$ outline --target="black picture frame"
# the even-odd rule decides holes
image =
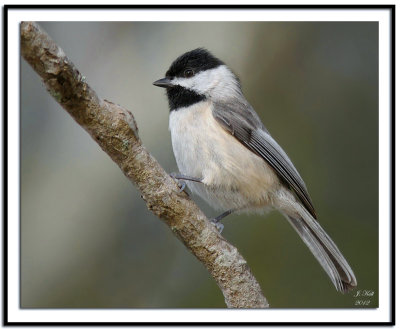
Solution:
[[[291,325],[302,326],[323,326],[330,325],[353,326],[395,325],[395,255],[395,188],[394,184],[395,178],[395,76],[395,5],[5,5],[3,9],[3,132],[3,326],[49,326],[68,325],[91,326],[111,325],[116,326],[170,326],[203,326],[207,325],[220,326],[287,326]],[[33,323],[17,322],[11,322],[8,317],[8,297],[7,293],[8,281],[8,248],[8,239],[7,235],[8,229],[7,221],[8,217],[8,167],[7,163],[8,157],[8,124],[8,98],[7,74],[8,60],[7,56],[8,38],[8,15],[10,10],[19,10],[22,9],[42,10],[47,9],[75,9],[79,10],[88,9],[110,10],[115,9],[233,9],[284,9],[342,9],[346,10],[353,9],[385,9],[390,11],[391,53],[391,79],[390,83],[391,99],[391,108],[390,112],[391,120],[391,179],[390,193],[391,197],[391,284],[392,290],[390,304],[391,302],[390,321],[386,322],[337,322],[333,323],[313,322],[294,323],[290,322],[261,322],[257,323],[243,322],[238,323],[224,322],[203,322],[199,323],[187,322],[171,322],[167,323],[149,322],[137,322],[123,323],[111,322],[107,323],[87,322],[37,322]]]

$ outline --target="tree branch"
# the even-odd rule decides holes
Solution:
[[[231,308],[267,308],[268,304],[257,281],[252,274],[246,262],[235,247],[228,243],[189,197],[184,193],[180,193],[176,184],[144,147],[140,140],[136,123],[132,114],[120,106],[98,97],[62,50],[35,22],[21,22],[21,51],[24,58],[41,77],[48,91],[56,100],[92,137],[120,168],[127,178],[137,186],[149,210],[163,220],[191,252],[203,263],[217,283],[223,293],[227,306]]]

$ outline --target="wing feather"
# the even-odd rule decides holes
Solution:
[[[315,219],[316,217],[315,210],[305,184],[300,175],[287,155],[279,145],[268,132],[255,112],[249,104],[241,104],[235,103],[220,103],[214,104],[213,113],[214,117],[221,125],[225,129],[241,142],[245,146],[250,150],[264,159],[277,173],[280,178],[291,187],[304,206]]]

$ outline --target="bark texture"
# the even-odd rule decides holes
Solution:
[[[265,308],[269,306],[258,283],[252,274],[246,262],[237,249],[224,239],[184,191],[179,194],[179,188],[175,182],[149,153],[142,144],[138,132],[138,128],[132,113],[118,105],[98,97],[60,47],[34,22],[21,22],[21,50],[23,58],[27,61],[42,79],[48,91],[56,100],[74,119],[79,125],[83,127],[120,168],[125,175],[139,190],[148,208],[168,225],[173,232],[208,270],[219,286],[225,298],[228,308]]]

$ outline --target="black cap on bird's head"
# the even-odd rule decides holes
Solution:
[[[191,77],[199,72],[215,68],[219,66],[224,64],[223,62],[214,56],[207,50],[204,48],[197,48],[187,52],[180,56],[173,62],[168,70],[165,75],[165,78],[158,80],[153,83],[156,86],[167,88],[172,86],[169,82],[175,77],[187,78]]]
[[[207,50],[204,48],[198,48],[191,51],[187,52],[176,59],[171,65],[169,69],[166,73],[166,77],[187,77],[187,70],[192,70],[193,74],[210,69],[212,69],[224,64],[223,62],[214,56]]]

